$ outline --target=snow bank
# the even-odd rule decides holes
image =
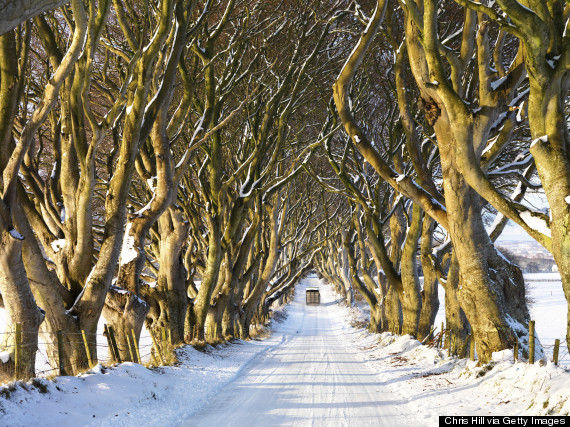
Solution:
[[[439,415],[570,415],[570,372],[549,362],[539,361],[533,365],[522,362],[513,363],[513,351],[509,350],[493,353],[492,362],[483,366],[478,366],[477,362],[447,356],[447,351],[427,346],[409,336],[396,336],[390,333],[372,334],[361,328],[353,328],[351,332],[347,332],[350,343],[360,349],[363,359],[376,374],[378,383],[387,387],[404,402],[412,402],[418,417],[425,421],[425,425],[438,425]],[[363,316],[359,307],[342,307],[347,324],[354,324],[355,319],[361,320]],[[561,347],[561,354],[566,350]]]
[[[69,426],[73,425],[110,426],[171,425],[194,412],[231,379],[256,355],[275,343],[274,339],[263,341],[238,341],[213,348],[209,346],[203,351],[198,351],[189,345],[177,350],[180,365],[150,369],[134,363],[125,363],[108,368],[98,365],[91,370],[77,377],[58,377],[52,380],[36,379],[29,382],[13,382],[0,387],[0,418],[2,425],[19,426],[41,425],[46,426]]]

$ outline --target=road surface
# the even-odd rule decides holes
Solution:
[[[190,418],[181,420],[180,425],[185,426],[350,426],[399,426],[408,424],[401,415],[404,402],[400,401],[382,386],[357,349],[351,347],[345,337],[347,326],[333,294],[329,288],[321,284],[321,306],[306,306],[304,300],[306,287],[318,284],[317,279],[307,279],[297,286],[295,299],[288,308],[288,319],[276,327],[274,334],[282,334],[281,343],[256,356],[242,369],[240,373],[201,409]]]

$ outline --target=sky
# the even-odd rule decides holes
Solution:
[[[506,241],[533,241],[534,239],[528,235],[528,233],[521,227],[517,224],[510,220],[508,224],[505,228],[502,233],[497,240],[497,242]]]

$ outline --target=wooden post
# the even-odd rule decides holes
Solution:
[[[116,360],[116,355],[115,355],[113,346],[111,341],[110,334],[108,330],[107,324],[104,324],[104,331],[107,341],[109,349],[110,353],[111,351],[112,358]]]
[[[91,368],[93,367],[93,363],[88,343],[85,332],[86,331],[82,330],[82,336],[88,360],[89,366]]]
[[[518,338],[515,342],[514,347],[514,362],[516,363],[518,360],[519,345]]]
[[[155,366],[159,366],[159,364],[158,360],[155,355],[151,352],[151,363]]]
[[[553,355],[553,363],[556,365],[558,365],[559,352],[560,343],[560,339],[556,339],[555,341]]]
[[[154,345],[158,353],[162,366],[166,365],[162,354],[161,349],[158,344],[153,332],[152,329],[149,329],[149,333],[150,335]]]
[[[58,330],[57,333],[58,358],[59,360],[59,375],[62,376],[66,375],[65,371],[64,360],[64,351],[63,338],[63,334],[61,330]]]
[[[467,351],[467,348],[470,343],[470,341],[471,335],[468,335],[461,348],[458,354],[460,359],[464,358]]]
[[[112,326],[108,326],[108,333],[110,336],[111,342],[115,355],[116,362],[121,363],[122,361],[120,355],[119,349],[115,338],[114,330]]]
[[[20,368],[22,355],[21,352],[22,338],[21,327],[21,323],[17,322],[15,326],[15,359],[14,361],[15,377],[17,380],[20,373]]]
[[[214,328],[213,341],[217,340],[218,336],[217,331],[217,323],[215,323],[214,326]]]
[[[163,349],[166,349],[167,347],[167,343],[166,328],[164,327],[161,328],[162,343]]]
[[[475,340],[473,335],[471,335],[470,340],[470,360],[473,361],[475,360]]]
[[[161,329],[161,334],[162,346],[164,354],[168,361],[172,360],[171,359],[170,354],[170,349],[167,344],[167,338],[166,327],[163,326]]]
[[[132,347],[131,339],[127,331],[126,337],[127,345],[128,347],[131,360],[132,361],[136,363],[135,353],[134,352]]]
[[[448,333],[448,342],[449,340],[448,349],[448,356],[451,357],[452,353],[452,334],[450,330]]]
[[[535,321],[531,320],[530,322],[529,320],[529,364],[533,364],[535,360]]]
[[[136,356],[139,364],[142,364],[140,356],[139,347],[138,343],[136,339],[136,335],[134,329],[131,329],[132,337],[134,345],[135,351]]]

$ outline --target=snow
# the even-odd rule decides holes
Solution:
[[[57,253],[62,249],[65,247],[66,241],[65,239],[59,239],[51,242],[51,246],[54,252]]]
[[[530,146],[531,149],[536,143],[540,141],[544,143],[546,143],[548,141],[548,137],[547,135],[543,135],[543,136],[537,138],[533,140]]]
[[[505,80],[507,79],[508,75],[503,77],[502,77],[497,80],[493,82],[491,82],[491,87],[493,91],[497,90],[498,87],[502,85]]]
[[[551,231],[549,227],[545,221],[541,217],[533,215],[531,211],[524,211],[519,214],[522,220],[531,228],[551,238]]]
[[[494,353],[492,363],[485,366],[447,356],[447,352],[420,343],[409,336],[396,337],[389,333],[373,334],[352,325],[366,321],[366,308],[344,306],[328,286],[312,276],[297,285],[295,301],[286,308],[287,320],[274,326],[272,336],[262,341],[238,341],[199,351],[187,345],[178,350],[179,365],[151,369],[132,363],[106,367],[99,365],[77,377],[58,377],[51,381],[41,379],[26,383],[12,383],[0,389],[0,409],[3,425],[30,425],[63,426],[71,425],[140,426],[152,421],[152,425],[437,425],[439,415],[546,415],[570,413],[570,373],[548,361],[545,366],[514,363],[511,350]],[[548,333],[562,339],[565,325],[565,304],[558,274],[525,275],[527,282],[537,281],[529,290],[536,301],[531,307],[538,335],[549,343]],[[304,289],[319,286],[322,304],[318,306],[305,306]],[[439,313],[435,325],[442,323]],[[556,319],[546,316],[556,312]],[[440,296],[442,311],[444,292]]]
[[[415,420],[415,416],[407,415],[407,405],[390,395],[385,384],[374,381],[375,373],[363,359],[358,347],[351,346],[346,338],[355,332],[343,318],[343,309],[329,288],[313,278],[306,280],[297,288],[295,301],[288,309],[289,319],[277,328],[274,335],[282,335],[281,341],[266,351],[257,355],[236,379],[192,417],[181,419],[181,424],[210,426],[225,425],[339,425],[361,426],[372,425],[406,425],[408,419]],[[316,285],[320,288],[322,306],[308,306],[304,305],[305,289]],[[229,410],[220,411],[223,406]]]
[[[406,178],[406,175],[404,174],[400,174],[396,177],[395,181],[398,182],[400,182]]]
[[[570,195],[565,197],[565,202],[568,204],[570,204]]]
[[[482,153],[482,157],[483,156],[492,149],[494,145],[498,139],[498,135],[497,137],[493,138],[488,144],[485,148]]]
[[[2,362],[3,363],[7,363],[10,359],[10,353],[5,351],[4,352],[0,352],[0,359]]]
[[[127,223],[125,230],[124,238],[123,243],[120,260],[121,265],[124,265],[136,259],[138,255],[138,252],[135,244],[134,237],[130,235],[130,230],[132,226],[132,223]]]
[[[208,346],[201,352],[188,345],[176,351],[180,365],[148,369],[135,363],[125,363],[111,367],[104,367],[100,364],[78,377],[57,377],[52,382],[44,379],[34,380],[45,387],[47,392],[43,393],[32,383],[15,382],[0,387],[0,417],[2,425],[19,426],[37,425],[58,427],[79,425],[100,426],[130,426],[139,427],[152,421],[152,425],[177,425],[208,402],[223,387],[245,368],[254,357],[262,352],[266,352],[283,341],[283,333],[275,333],[273,337],[262,341],[235,341],[231,344],[219,345],[215,348]],[[141,336],[141,346],[151,338]],[[8,400],[2,392],[11,389]],[[0,319],[0,330],[4,326]]]
[[[157,180],[157,176],[154,176],[146,180],[148,186],[150,190],[154,193],[154,192],[156,188]]]
[[[9,230],[9,232],[12,237],[13,238],[19,240],[24,240],[24,237],[15,229],[13,228]]]

